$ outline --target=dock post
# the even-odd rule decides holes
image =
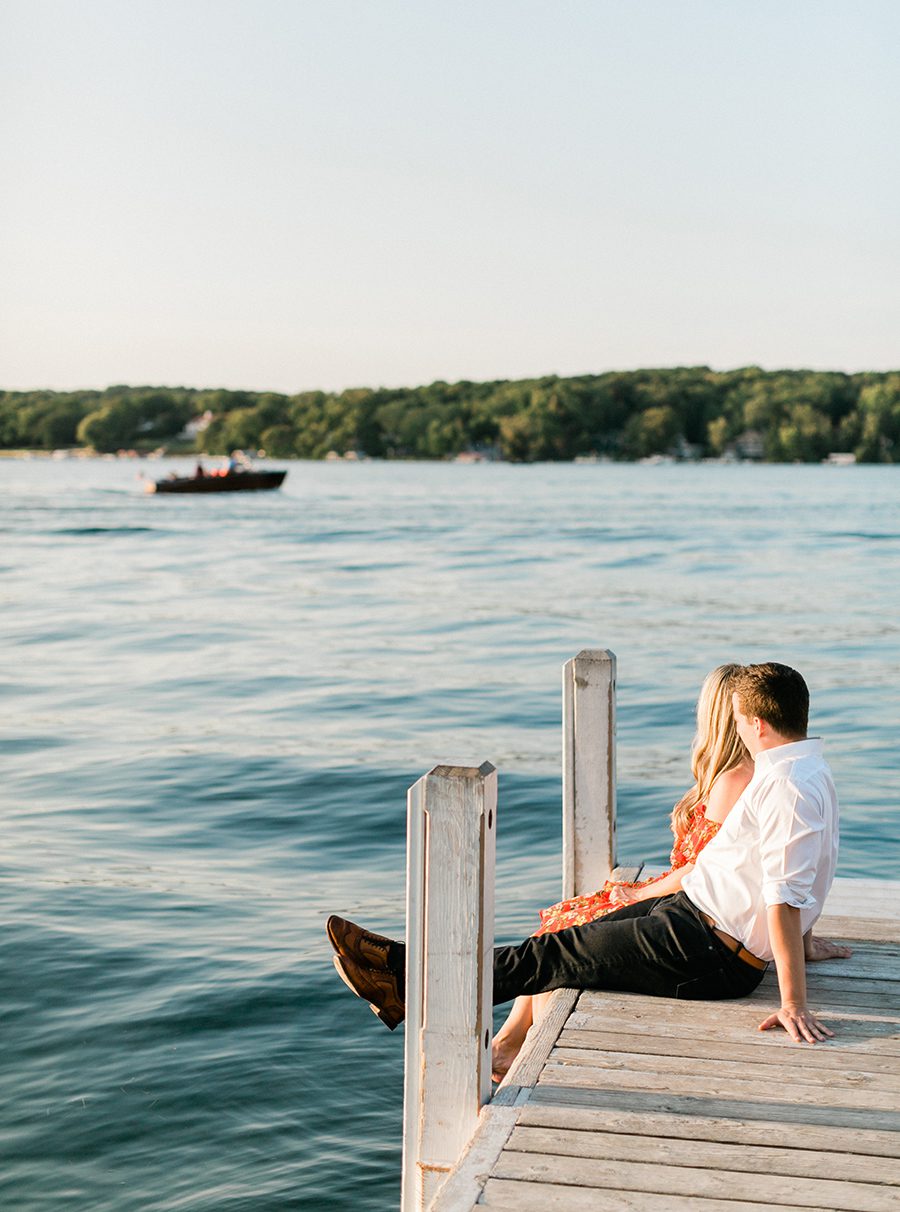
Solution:
[[[403,1155],[401,1212],[419,1212],[426,1209],[474,1131],[481,1106],[490,1099],[494,898],[497,779],[495,767],[486,762],[480,768],[437,766],[411,787],[408,795],[406,1023]]]
[[[615,705],[616,657],[610,650],[583,650],[563,666],[563,899],[598,890],[612,873],[616,860],[615,827],[616,802],[615,743]]]

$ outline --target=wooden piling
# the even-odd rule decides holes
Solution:
[[[497,779],[495,768],[486,762],[480,768],[436,766],[410,789],[408,798],[406,1018],[402,1212],[415,1212],[427,1208],[475,1129],[481,1107],[491,1097],[490,1061]]]
[[[610,650],[584,650],[564,665],[563,676],[563,898],[595,891],[610,877],[616,862],[615,825],[616,804],[615,717],[616,657]]]

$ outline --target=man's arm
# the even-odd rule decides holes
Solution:
[[[785,904],[775,904],[767,909],[768,930],[776,967],[781,1000],[781,1009],[761,1022],[759,1030],[766,1030],[781,1025],[795,1041],[813,1043],[833,1036],[833,1032],[819,1022],[807,1005],[804,945],[804,939],[801,933],[799,909]]]

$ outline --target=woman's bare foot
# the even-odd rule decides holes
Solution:
[[[511,1037],[496,1036],[492,1042],[492,1080],[497,1083],[504,1078],[521,1050],[524,1039],[515,1039]]]
[[[533,1021],[533,999],[528,995],[516,998],[509,1015],[492,1042],[492,1079],[499,1082],[505,1076],[520,1051]]]

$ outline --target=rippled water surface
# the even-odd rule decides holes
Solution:
[[[397,932],[402,929],[406,788],[436,761],[494,762],[500,770],[497,938],[521,937],[559,890],[560,665],[582,647],[612,647],[619,659],[619,834],[621,854],[662,865],[668,852],[665,814],[687,782],[692,703],[705,671],[724,660],[779,659],[803,669],[813,692],[813,731],[824,734],[844,807],[841,875],[896,872],[900,646],[900,468],[870,467],[294,464],[280,493],[197,498],[143,496],[132,462],[0,461],[0,612],[4,825],[0,1005],[4,1026],[0,1096],[0,1204],[20,1212],[66,1209],[206,1212],[393,1208],[398,1201],[403,1048],[336,979],[321,927],[333,909]]]

